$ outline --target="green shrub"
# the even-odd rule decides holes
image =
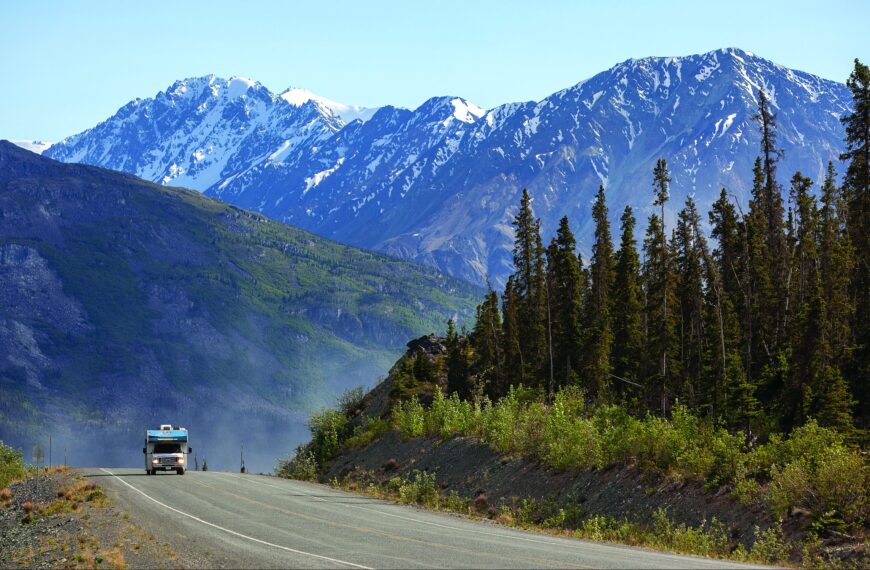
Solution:
[[[0,489],[7,487],[13,481],[23,478],[26,474],[26,472],[21,452],[7,445],[0,441]]]
[[[571,403],[560,393],[546,415],[543,438],[545,442],[544,446],[543,459],[558,470],[580,469],[600,465],[602,456],[600,449],[599,436],[593,421],[576,417],[576,410],[572,409]]]
[[[367,446],[390,430],[390,423],[383,419],[379,418],[366,418],[363,419],[362,424],[356,427],[352,436],[345,441],[344,446],[351,449]]]
[[[791,507],[798,507],[813,513],[814,517],[840,518],[850,526],[861,526],[868,518],[868,488],[870,484],[870,470],[859,452],[846,446],[842,436],[835,431],[818,426],[813,420],[796,429],[786,441],[775,438],[755,452],[752,461],[756,470],[762,471],[768,462],[769,478],[768,504],[776,515],[784,516]]]
[[[310,449],[314,455],[317,465],[324,465],[330,460],[337,456],[347,435],[348,417],[343,413],[336,410],[324,410],[313,414],[309,419],[308,425],[312,435]]]
[[[405,481],[399,486],[399,500],[404,503],[409,504],[416,504],[429,507],[437,507],[439,502],[439,495],[435,479],[435,474],[424,471],[415,470],[413,479]]]
[[[425,410],[415,396],[409,400],[398,402],[394,407],[392,413],[392,419],[394,427],[400,431],[404,439],[408,439],[418,437],[422,437],[425,433]]]
[[[664,509],[658,509],[653,516],[653,527],[652,532],[656,542],[666,549],[689,554],[704,556],[724,557],[731,553],[730,542],[726,527],[714,518],[709,524],[705,520],[699,527],[690,527],[684,524],[676,525],[668,516]]]
[[[302,446],[299,446],[292,458],[279,460],[276,470],[276,474],[280,477],[299,480],[312,481],[316,479],[317,475],[317,464],[315,454],[310,450]],[[204,465],[204,470],[207,470]]]
[[[480,412],[471,402],[461,400],[455,392],[447,399],[440,388],[436,387],[432,404],[425,415],[424,430],[428,436],[437,436],[444,440],[463,435],[470,435],[474,432]]]
[[[756,562],[773,564],[787,560],[790,550],[788,543],[786,543],[780,522],[762,532],[757,526],[755,529],[755,541],[749,553],[749,559]]]
[[[463,499],[455,490],[452,490],[444,502],[443,507],[447,510],[455,512],[468,514],[469,509],[469,502],[467,499]]]

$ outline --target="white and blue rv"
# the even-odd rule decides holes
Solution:
[[[159,471],[173,471],[182,476],[187,468],[188,456],[193,450],[188,445],[188,431],[184,428],[166,424],[160,426],[159,430],[146,430],[145,445],[143,452],[145,459],[145,470],[148,475],[154,475]]]

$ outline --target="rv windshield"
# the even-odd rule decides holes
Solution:
[[[180,444],[170,443],[158,443],[154,445],[153,453],[157,454],[180,453],[182,452]]]

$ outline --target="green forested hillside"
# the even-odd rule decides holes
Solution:
[[[351,385],[372,382],[401,352],[407,339],[442,328],[448,317],[468,318],[481,291],[433,270],[341,245],[189,191],[156,186],[131,176],[86,166],[61,164],[0,141],[0,439],[23,446],[50,433],[82,454],[96,453],[95,460],[139,461],[126,447],[149,424],[168,421],[186,424],[216,458],[222,441],[233,440],[232,454],[237,457],[241,432],[267,446],[272,435],[282,439],[275,449],[285,449],[292,430],[270,431],[318,406],[330,402],[337,392]],[[119,448],[98,442],[108,433],[130,433]],[[80,429],[90,436],[69,435]]]

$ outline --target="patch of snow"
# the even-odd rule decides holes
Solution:
[[[38,154],[41,154],[54,144],[50,142],[45,142],[37,140],[33,141],[25,140],[11,140],[13,144],[31,152]]]
[[[311,100],[315,101],[338,116],[346,124],[356,120],[364,122],[368,121],[380,108],[378,107],[368,108],[355,105],[349,105],[332,100],[318,95],[306,89],[290,87],[278,96],[292,106],[299,107]]]
[[[485,110],[472,103],[457,97],[450,101],[454,108],[453,117],[460,121],[471,124],[475,122],[486,114]]]
[[[303,196],[308,193],[311,189],[316,187],[326,178],[337,170],[344,163],[345,159],[343,157],[338,159],[338,160],[334,166],[328,169],[316,173],[310,177],[306,177],[304,181],[305,181],[306,186],[302,193]]]

